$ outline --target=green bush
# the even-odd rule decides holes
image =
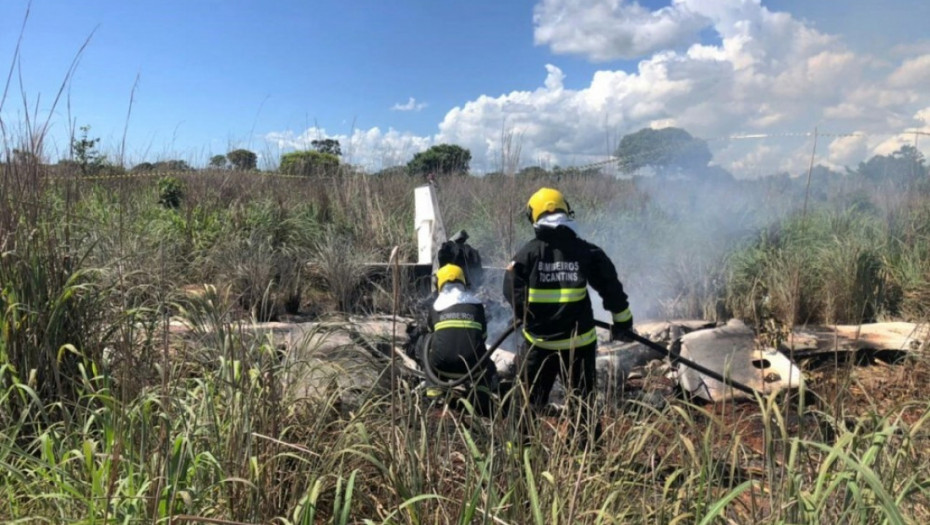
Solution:
[[[333,154],[316,151],[296,151],[289,153],[283,154],[281,158],[280,171],[285,174],[311,176],[330,176],[334,175],[338,172],[339,164],[339,158]]]
[[[184,195],[184,183],[176,177],[164,177],[158,180],[159,203],[166,208],[173,209],[179,208]]]

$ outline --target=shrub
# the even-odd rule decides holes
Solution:
[[[339,158],[333,154],[316,151],[296,151],[282,155],[281,159],[280,170],[282,173],[294,175],[317,176],[331,176],[337,173],[339,165]]]
[[[165,208],[174,209],[179,208],[184,195],[184,186],[183,181],[175,177],[162,177],[158,182],[159,201]]]

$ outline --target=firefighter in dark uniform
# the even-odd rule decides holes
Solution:
[[[466,397],[480,415],[490,415],[492,404],[491,392],[496,386],[496,368],[490,359],[482,359],[486,352],[487,323],[483,304],[468,288],[463,268],[453,264],[445,264],[436,273],[436,286],[438,293],[429,310],[427,326],[430,336],[426,348],[426,356],[422,359],[424,366],[429,366],[438,378],[445,381],[456,379],[468,375]],[[437,397],[446,394],[439,388],[428,384],[427,397]]]
[[[575,229],[572,210],[562,193],[555,189],[543,188],[530,197],[525,214],[534,226],[535,236],[520,249],[507,269],[504,281],[504,295],[513,308],[515,317],[522,321],[524,345],[518,369],[527,388],[531,406],[536,409],[546,406],[555,378],[559,376],[565,389],[581,400],[581,428],[573,428],[577,437],[584,439],[590,434],[597,443],[601,433],[599,415],[595,408],[596,392],[596,334],[591,302],[587,289],[589,284],[603,299],[603,307],[612,314],[611,339],[627,340],[633,321],[628,299],[613,264],[601,248],[580,238]]]

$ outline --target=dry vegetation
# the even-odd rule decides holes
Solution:
[[[217,170],[175,174],[183,195],[177,208],[161,206],[157,176],[90,180],[31,162],[0,166],[0,506],[0,519],[26,522],[171,523],[209,519],[214,523],[735,523],[918,523],[930,521],[930,470],[927,384],[930,364],[921,352],[898,364],[821,363],[812,367],[808,392],[738,404],[696,405],[677,398],[660,405],[635,402],[605,404],[606,435],[601,449],[577,452],[559,437],[567,416],[544,418],[532,453],[514,457],[501,444],[514,437],[508,413],[489,421],[424,406],[406,387],[391,393],[386,374],[348,396],[337,386],[311,397],[295,397],[285,389],[285,378],[320,363],[314,343],[303,344],[298,358],[282,358],[270,336],[234,329],[235,318],[280,319],[390,310],[390,291],[367,285],[361,270],[368,261],[386,261],[394,245],[405,260],[413,259],[412,191],[420,181],[404,176],[343,175],[325,179]],[[797,210],[805,195],[803,183],[773,179],[726,184],[670,184],[658,193],[648,180],[621,180],[591,175],[559,178],[451,177],[438,182],[447,227],[466,228],[488,263],[500,265],[529,233],[521,214],[523,199],[541,184],[557,184],[569,196],[590,238],[609,249],[633,293],[654,300],[637,308],[638,317],[743,317],[760,328],[808,321],[849,322],[894,318],[925,322],[930,265],[930,202],[926,180],[904,189],[877,188],[862,180],[824,181],[805,215]],[[176,344],[165,329],[170,318],[187,322],[197,336]],[[337,366],[372,367],[361,353]]]

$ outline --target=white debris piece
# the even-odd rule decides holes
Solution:
[[[796,357],[805,357],[821,354],[828,354],[844,352],[853,352],[863,349],[917,351],[927,347],[930,336],[930,325],[905,322],[883,322],[877,323],[854,325],[808,326],[797,328],[790,334],[786,345],[789,352]]]
[[[759,349],[754,332],[739,320],[730,320],[725,326],[691,332],[681,337],[681,356],[716,372],[725,377],[763,393],[768,393],[789,388],[798,388],[803,380],[800,369],[784,355],[773,349]],[[750,397],[750,395],[683,365],[679,365],[679,381],[683,389],[693,395],[712,401],[741,397]]]
[[[514,377],[516,369],[516,353],[503,349],[496,349],[492,354],[490,358],[493,362],[498,373],[501,378],[509,379]]]
[[[435,257],[441,244],[447,240],[447,238],[435,193],[431,184],[415,188],[415,213],[414,226],[417,233],[418,247],[418,257],[417,264],[429,264],[434,265]]]

